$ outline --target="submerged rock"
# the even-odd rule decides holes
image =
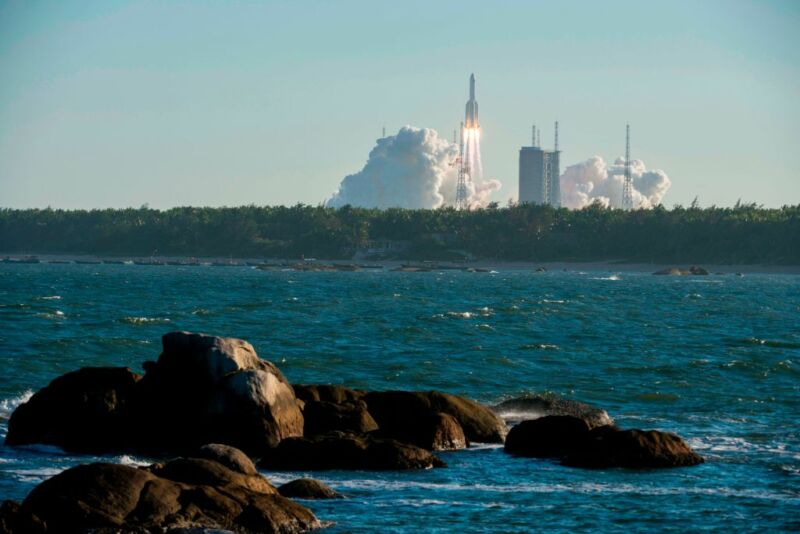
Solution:
[[[279,493],[285,497],[290,498],[315,499],[334,499],[343,498],[343,496],[335,491],[325,484],[317,480],[306,478],[302,478],[287,483],[277,488]]]
[[[343,432],[332,432],[327,434],[312,437],[292,438],[284,439],[274,448],[265,453],[258,465],[263,468],[273,470],[321,470],[344,469],[384,470],[399,470],[426,469],[434,467],[445,467],[445,463],[429,451],[416,446],[389,439]]]
[[[301,532],[320,527],[320,523],[310,510],[282,496],[260,474],[248,475],[235,471],[216,461],[196,458],[182,458],[144,468],[104,463],[94,463],[71,468],[43,482],[31,491],[12,516],[16,519],[40,519],[46,527],[42,532],[120,531],[159,532],[174,529],[224,529],[239,533],[284,533]],[[11,528],[10,534],[33,532],[29,530]],[[9,515],[3,507],[2,521]]]
[[[583,419],[589,427],[593,427],[614,424],[613,420],[606,411],[598,407],[576,401],[550,396],[529,395],[515,398],[504,401],[492,407],[495,413],[509,422],[517,422],[552,415],[568,415]]]
[[[15,410],[11,417],[6,444],[48,443],[75,452],[92,452],[133,451],[151,454],[182,453],[206,443],[225,443],[255,454],[278,443],[283,438],[303,435],[303,416],[293,390],[279,370],[269,362],[259,359],[251,345],[243,340],[183,332],[171,332],[162,337],[163,351],[157,362],[146,362],[144,377],[124,368],[87,368],[59,377]]]
[[[678,435],[652,430],[624,430],[609,425],[590,428],[584,419],[571,416],[546,416],[541,418],[520,423],[511,429],[506,440],[505,452],[518,456],[560,459],[563,465],[588,468],[608,468],[612,467],[645,468],[675,467],[696,465],[704,461]]]

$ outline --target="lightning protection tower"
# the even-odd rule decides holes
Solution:
[[[459,210],[468,209],[466,178],[470,171],[465,152],[464,137],[464,124],[462,121],[461,126],[461,138],[459,148],[458,176],[455,207]]]
[[[628,211],[633,210],[632,187],[632,181],[630,163],[630,129],[629,124],[626,124],[626,152],[625,156],[624,179],[622,195],[622,209]]]

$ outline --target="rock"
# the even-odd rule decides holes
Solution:
[[[342,432],[332,432],[327,434],[313,437],[289,438],[280,442],[277,447],[266,452],[258,464],[262,468],[274,470],[319,470],[342,469],[389,470],[425,469],[435,467],[445,467],[445,463],[428,451],[413,445],[401,443],[395,440]]]
[[[313,479],[303,478],[286,483],[278,488],[278,492],[285,497],[290,498],[317,499],[332,499],[343,498],[342,495],[333,490],[322,482]]]
[[[391,435],[395,433],[401,434],[417,422],[438,413],[449,414],[459,423],[467,440],[471,442],[492,443],[503,443],[507,429],[505,423],[488,408],[468,399],[454,395],[434,391],[426,392],[387,391],[383,392],[370,392],[363,397],[370,413],[378,424],[381,431]]]
[[[242,340],[173,331],[163,337],[164,350],[157,362],[146,362],[144,378],[125,368],[87,368],[59,377],[12,413],[6,440],[8,444],[46,443],[59,446],[73,452],[100,453],[129,451],[145,454],[184,454],[206,443],[220,443],[234,446],[254,455],[277,444],[283,438],[302,435],[304,423],[299,401],[282,373],[270,362],[260,360],[250,344]]]
[[[704,268],[695,266],[691,266],[689,270],[690,274],[695,275],[710,275],[709,271]]]
[[[343,386],[331,385],[292,385],[297,398],[306,402],[313,401],[324,401],[338,404],[347,403],[353,403],[358,401],[367,393],[364,391],[351,389]]]
[[[571,416],[547,416],[534,420],[524,421],[510,430],[505,443],[505,451],[513,455],[543,458],[558,458],[563,465],[588,468],[603,468],[616,467],[639,468],[674,467],[695,465],[703,462],[703,458],[698,455],[677,435],[653,430],[622,430],[613,426],[600,426],[591,429],[584,419]]]
[[[409,441],[409,442],[431,450],[453,450],[462,449],[468,447],[469,443],[465,436],[463,429],[457,420],[451,415],[444,413],[436,413],[421,420],[416,433],[419,439]]]
[[[367,405],[362,401],[335,403],[331,401],[306,401],[303,409],[304,425],[304,435],[308,437],[333,431],[348,431],[356,433],[366,433],[377,429],[378,425],[367,410]]]
[[[504,401],[492,407],[495,413],[509,422],[517,422],[550,415],[569,415],[583,419],[592,428],[605,425],[612,425],[614,421],[605,410],[591,405],[571,400],[548,396],[532,395],[525,396]]]
[[[504,451],[512,455],[542,458],[555,457],[562,457],[582,446],[588,438],[590,428],[586,421],[580,417],[552,415],[525,421],[511,428],[506,439]]]
[[[412,444],[431,451],[464,449],[469,445],[461,426],[453,416],[439,412],[422,413],[417,419],[407,419],[401,418],[395,421],[391,425],[379,429],[374,435],[394,439],[406,443]]]
[[[195,485],[209,486],[228,494],[232,494],[246,489],[259,493],[274,494],[278,491],[260,474],[248,475],[235,471],[216,461],[203,458],[176,458],[164,464],[154,464],[147,469],[158,477],[172,481]]]
[[[191,455],[191,457],[202,458],[215,461],[234,471],[247,475],[257,475],[256,467],[250,458],[240,450],[226,445],[218,444],[208,444],[201,447]]]
[[[241,339],[217,337],[203,334],[180,331],[166,333],[162,338],[163,351],[158,360],[157,364],[161,372],[166,374],[170,372],[182,377],[186,376],[188,372],[204,379],[214,382],[218,381],[227,374],[238,371],[258,368],[260,360],[251,344]]]
[[[46,527],[42,521],[36,516],[30,513],[23,512],[19,503],[7,500],[0,503],[0,534],[14,534],[18,533],[31,534],[44,534],[46,531]]]
[[[187,453],[206,443],[219,443],[233,446],[255,456],[286,437],[302,435],[303,419],[293,390],[279,370],[270,363],[259,359],[251,345],[242,340],[179,332],[163,335],[164,350],[155,366],[149,368],[136,389],[134,426],[147,430],[135,436],[136,449],[146,453]]]
[[[20,513],[38,517],[46,524],[46,532],[72,532],[92,530],[158,532],[174,529],[222,529],[239,533],[262,532],[300,532],[319,527],[320,523],[310,510],[282,496],[260,475],[245,475],[214,461],[203,459],[177,459],[164,464],[141,468],[115,464],[97,463],[78,466],[67,470],[43,482],[32,491],[20,506]],[[11,530],[15,534],[26,530]]]
[[[591,431],[587,443],[579,449],[567,455],[562,461],[563,465],[588,468],[624,467],[629,468],[657,468],[690,466],[699,464],[704,462],[703,458],[697,454],[678,436],[674,434],[652,430],[647,431],[635,429],[629,430],[621,430],[611,427],[599,427]]]
[[[38,443],[56,445],[68,451],[97,453],[120,448],[125,445],[128,430],[125,415],[128,411],[128,404],[134,389],[142,377],[127,368],[111,368],[89,367],[60,376],[17,408],[10,417],[6,442],[9,446]]]

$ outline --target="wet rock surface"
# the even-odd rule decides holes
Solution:
[[[5,502],[0,510],[0,523],[8,534],[21,534],[31,532],[61,533],[66,532],[162,532],[174,529],[220,529],[240,533],[285,533],[302,532],[320,527],[320,523],[311,511],[283,496],[261,475],[239,473],[216,461],[203,458],[180,458],[164,463],[142,468],[106,463],[92,463],[71,468],[43,482],[32,491],[21,504]]]
[[[280,371],[271,363],[258,358],[252,346],[243,340],[183,332],[171,332],[162,337],[163,351],[157,362],[146,362],[144,377],[124,368],[85,368],[59,377],[13,412],[6,441],[10,445],[41,443],[55,445],[73,452],[95,453],[125,451],[153,454],[183,453],[205,443],[227,443],[254,455],[288,437],[302,435],[304,422],[294,391]]]
[[[493,411],[508,422],[513,423],[551,415],[567,415],[583,419],[592,428],[598,426],[611,425],[615,422],[604,409],[584,403],[554,396],[534,395],[528,395],[504,401],[492,407]]]
[[[290,498],[315,499],[332,499],[343,498],[343,496],[335,491],[325,484],[317,480],[306,478],[291,481],[277,488],[279,493],[285,497]]]
[[[559,459],[563,465],[587,468],[610,468],[615,467],[642,468],[684,467],[703,463],[703,458],[697,454],[678,435],[654,430],[647,431],[635,429],[625,430],[609,425],[590,428],[584,419],[571,416],[547,416],[523,422],[510,429],[504,448],[507,453],[518,456]]]

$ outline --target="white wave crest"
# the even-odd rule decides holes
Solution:
[[[0,400],[0,419],[8,419],[13,411],[21,404],[28,402],[34,393],[32,390],[27,390],[17,396],[7,399]]]

